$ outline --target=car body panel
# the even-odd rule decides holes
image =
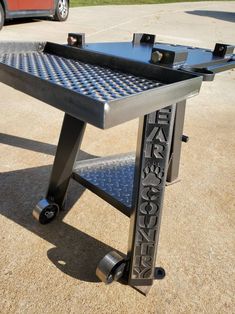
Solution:
[[[40,17],[54,15],[56,6],[58,0],[0,0],[0,3],[3,5],[5,13],[5,18],[8,19],[16,18],[31,17]]]
[[[18,0],[9,0],[3,1],[5,4],[5,8],[6,6],[9,11],[13,11],[18,10]]]
[[[17,0],[18,4],[18,10],[52,10],[54,7],[54,0],[42,0],[44,1],[38,0]],[[8,0],[8,2],[15,2],[15,0]]]

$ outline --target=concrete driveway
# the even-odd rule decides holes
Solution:
[[[116,283],[107,287],[95,278],[95,268],[100,258],[112,248],[126,253],[129,220],[127,218],[87,190],[83,189],[76,184],[71,185],[68,198],[68,210],[56,221],[46,226],[39,225],[31,216],[32,208],[45,193],[63,116],[61,112],[0,83],[0,238],[0,313],[121,313],[219,313],[235,313],[234,293],[235,289],[234,266],[234,206],[235,166],[234,157],[235,143],[234,139],[235,95],[235,71],[230,71],[217,76],[213,83],[204,83],[200,95],[188,101],[185,129],[185,133],[190,136],[190,142],[183,146],[180,182],[167,188],[157,263],[166,269],[167,275],[164,280],[156,282],[148,296],[144,297],[132,288]],[[32,21],[25,23],[8,23],[0,33],[0,40],[24,41],[45,40],[64,43],[68,32],[86,32],[88,41],[114,41],[131,40],[133,32],[156,33],[159,40],[212,48],[216,42],[235,43],[234,31],[235,23],[235,2],[202,2],[163,5],[88,7],[71,9],[69,20],[65,24],[48,21]],[[104,132],[88,125],[82,148],[85,154],[104,155],[135,150],[138,121],[135,120]]]

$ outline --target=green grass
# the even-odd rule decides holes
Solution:
[[[186,2],[199,1],[197,0],[70,0],[71,2],[71,7],[82,6],[89,6],[100,5],[104,5],[119,4],[117,5],[123,4],[121,5],[128,4],[150,4],[165,3],[182,2]]]

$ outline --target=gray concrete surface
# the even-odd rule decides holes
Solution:
[[[234,261],[235,242],[234,235],[234,164],[235,70],[216,76],[214,83],[204,83],[200,95],[188,101],[185,131],[190,137],[190,143],[183,146],[181,169],[181,182],[167,188],[157,263],[166,269],[167,275],[163,281],[156,282],[146,299],[132,288],[115,283],[111,286],[106,286],[97,280],[94,273],[98,260],[112,248],[125,252],[127,243],[128,219],[99,198],[75,184],[70,186],[68,202],[70,210],[49,226],[40,226],[31,216],[32,207],[45,193],[63,115],[63,113],[0,83],[0,251],[0,313],[7,313],[181,313],[235,313],[234,294]],[[235,2],[202,2],[163,5],[89,7],[72,9],[67,23],[43,21],[7,25],[0,33],[0,40],[49,40],[64,43],[68,32],[86,32],[88,41],[130,40],[133,32],[148,32],[158,34],[158,40],[213,48],[215,42],[235,43],[234,20]],[[135,120],[104,132],[89,125],[82,148],[87,154],[103,155],[134,150],[138,121]]]

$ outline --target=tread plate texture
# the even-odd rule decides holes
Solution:
[[[159,82],[119,71],[115,71],[108,68],[96,65],[93,65],[79,61],[56,56],[51,54],[39,52],[21,52],[17,53],[5,53],[0,56],[0,62],[17,69],[64,87],[68,89],[100,101],[108,101],[125,97],[164,85]]]
[[[135,158],[135,154],[129,153],[115,156],[100,158],[78,162],[73,171],[73,178],[77,181],[108,202],[128,216],[129,216],[132,205],[133,185],[134,180]]]

